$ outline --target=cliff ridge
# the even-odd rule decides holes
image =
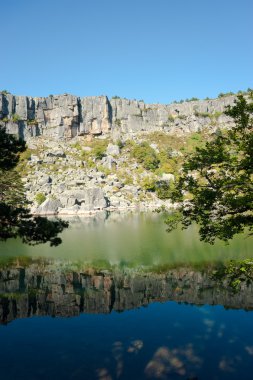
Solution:
[[[115,97],[109,100],[106,96],[79,97],[67,94],[59,95],[51,95],[47,97],[39,97],[17,96],[4,92],[0,92],[0,124],[4,125],[9,133],[17,135],[25,139],[42,135],[54,139],[70,139],[76,136],[89,135],[111,135],[115,136],[140,132],[162,131],[166,133],[184,133],[195,132],[207,127],[211,129],[225,126],[231,123],[230,119],[223,113],[227,105],[232,105],[236,95],[225,96],[221,98],[206,100],[185,101],[181,103],[164,104],[146,104],[142,101],[132,100]]]

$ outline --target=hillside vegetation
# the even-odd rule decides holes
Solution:
[[[70,212],[79,200],[67,200],[76,196],[74,192],[88,188],[102,188],[109,208],[122,208],[139,206],[148,207],[160,207],[167,196],[166,189],[177,177],[180,172],[185,157],[193,151],[195,147],[203,144],[209,137],[208,131],[204,130],[200,132],[178,137],[161,132],[143,133],[136,134],[133,139],[114,142],[108,138],[77,137],[70,142],[55,142],[44,137],[30,139],[28,143],[29,148],[20,155],[19,171],[22,177],[28,198],[35,209],[48,199],[60,201],[65,212]]]

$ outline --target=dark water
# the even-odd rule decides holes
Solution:
[[[252,240],[241,235],[228,246],[220,243],[212,247],[199,242],[195,227],[185,232],[176,231],[171,234],[165,233],[162,217],[158,215],[130,214],[122,215],[112,214],[108,219],[102,214],[90,219],[74,220],[63,236],[63,244],[55,250],[47,246],[27,247],[14,240],[1,245],[0,281],[0,379],[206,379],[253,379],[253,284],[244,284],[235,292],[222,277],[219,282],[212,277],[213,270],[226,259],[252,257]]]

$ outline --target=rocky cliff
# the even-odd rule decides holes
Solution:
[[[106,96],[88,97],[82,98],[67,94],[35,98],[24,96],[17,96],[3,92],[0,95],[0,122],[5,125],[8,132],[19,136],[25,139],[36,136],[43,135],[55,139],[69,139],[79,135],[92,135],[111,134],[117,136],[121,134],[129,134],[144,131],[163,131],[169,133],[179,133],[195,132],[207,127],[213,128],[227,125],[232,121],[222,113],[226,106],[234,102],[235,96],[228,96],[213,100],[191,101],[166,105],[158,104],[146,104],[142,101],[113,98],[109,100]]]
[[[105,209],[142,208],[156,208],[162,206],[171,207],[171,202],[159,199],[155,185],[161,181],[172,182],[182,165],[184,155],[192,151],[195,146],[210,138],[210,133],[220,128],[233,126],[232,119],[224,114],[225,107],[234,103],[235,96],[231,95],[212,100],[188,101],[166,105],[156,104],[146,104],[142,101],[130,100],[115,97],[109,100],[106,96],[90,97],[82,98],[67,94],[42,98],[35,98],[23,96],[15,96],[5,92],[0,92],[0,126],[4,126],[8,133],[16,135],[26,140],[28,149],[21,157],[19,168],[31,209],[33,214],[83,214]],[[141,143],[146,144],[146,152],[153,160],[152,165],[143,163],[134,152]]]
[[[147,305],[153,302],[162,302],[170,300],[202,305],[207,304],[215,305],[220,304],[230,308],[253,309],[253,285],[244,283],[235,294],[229,287],[225,278],[219,284],[211,278],[211,268],[199,271],[193,268],[170,269],[166,273],[140,272],[136,270],[99,270],[89,267],[81,269],[69,268],[69,262],[66,266],[61,262],[40,260],[24,265],[17,259],[15,264],[11,264],[4,268],[0,269],[0,323],[7,323],[17,318],[26,318],[34,315],[69,316],[75,316],[81,313],[109,313],[113,310],[119,312]]]

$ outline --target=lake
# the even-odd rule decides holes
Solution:
[[[21,244],[17,239],[0,244],[0,360],[1,378],[6,379],[152,379],[252,379],[253,363],[253,284],[244,282],[238,289],[233,288],[227,279],[214,277],[214,273],[232,259],[252,258],[252,239],[242,235],[235,238],[229,245],[219,242],[212,246],[199,241],[196,226],[184,231],[177,230],[167,234],[163,216],[155,213],[101,213],[85,218],[70,218],[70,227],[62,233],[63,244],[51,249],[48,244],[32,247]]]

